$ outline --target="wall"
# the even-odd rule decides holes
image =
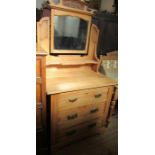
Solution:
[[[113,12],[114,10],[114,8],[112,6],[114,2],[114,0],[101,0],[101,5],[100,10],[103,11],[107,10],[107,12]]]
[[[101,5],[100,10],[102,11],[107,10],[108,12],[112,12],[113,10],[113,6],[112,8],[113,2],[115,0],[101,0]],[[39,8],[41,7],[42,2],[46,1],[44,0],[36,0],[36,7]]]
[[[41,4],[46,0],[36,0],[36,6],[37,8],[41,8]]]

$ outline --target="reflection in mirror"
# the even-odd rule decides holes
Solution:
[[[85,50],[86,43],[87,37],[87,32],[88,22],[84,20],[77,17],[67,16],[54,16],[54,47],[55,49],[66,50]]]
[[[60,0],[53,0],[54,4],[59,4],[60,2]]]

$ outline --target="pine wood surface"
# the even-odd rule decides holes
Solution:
[[[65,109],[69,109],[78,107],[88,105],[93,105],[95,102],[95,104],[104,102],[105,101],[106,101],[108,94],[108,87],[103,87],[105,88],[100,88],[84,90],[80,90],[71,92],[61,93],[57,95],[57,102],[59,110]]]
[[[47,53],[41,50],[36,52],[36,143],[37,153],[38,153],[42,151],[45,152],[43,153],[47,152],[47,148],[46,133],[46,83],[45,76],[46,78],[45,69],[45,57],[47,54]]]
[[[86,139],[84,139],[80,141],[76,141],[76,142],[66,146],[60,149],[56,152],[50,155],[118,155],[118,120],[117,116],[112,116],[110,119],[110,123],[108,127],[101,134],[90,137]]]
[[[49,17],[43,17],[45,18],[41,18],[39,22],[37,22],[37,50],[36,50],[38,54],[38,51],[44,51],[49,52],[49,36],[50,38],[49,31],[50,25],[49,21],[50,23]]]
[[[96,104],[98,105],[94,104],[96,105],[89,105],[78,108],[76,108],[65,111],[58,112],[58,122],[57,124],[58,128],[62,129],[65,128],[71,127],[77,124],[79,124],[83,122],[86,122],[90,120],[95,119],[99,117],[103,114],[103,109],[105,104]],[[72,118],[73,119],[68,119],[68,118]]]
[[[116,82],[107,77],[102,75],[98,73],[93,72],[93,75],[92,72],[88,72],[91,74],[81,73],[84,75],[75,77],[73,71],[72,73],[67,75],[67,77],[58,77],[50,78],[46,80],[47,86],[47,93],[48,95],[53,94],[55,94],[70,91],[86,89],[101,87],[103,87],[111,85],[115,85],[116,83]]]
[[[46,63],[46,67],[47,66],[53,65],[51,66],[58,65],[78,65],[93,64],[98,64],[98,62],[94,60],[75,60],[77,61],[73,60],[66,61],[58,60],[52,60],[54,61],[50,61]]]
[[[101,61],[97,58],[96,53],[98,39],[99,33],[99,29],[93,24],[91,24],[91,13],[87,11],[61,6],[57,6],[51,5],[52,10],[51,13],[51,17],[42,19],[37,25],[37,34],[38,46],[48,52],[48,56],[46,58],[46,92],[49,98],[48,104],[49,106],[50,120],[50,144],[51,150],[55,150],[71,142],[74,142],[82,138],[93,135],[97,133],[103,132],[105,129],[105,125],[113,92],[114,86],[116,83],[115,81],[99,73],[98,71]],[[54,14],[61,15],[68,15],[77,16],[85,19],[89,21],[88,35],[86,48],[83,52],[88,54],[84,55],[52,55],[53,49],[54,24],[53,19]],[[85,113],[88,119],[81,118],[77,121],[73,123],[69,123],[63,116],[65,117],[64,111],[67,111],[67,114],[72,108],[77,109],[78,114],[82,117],[80,109],[86,105],[90,112],[89,106],[93,105],[92,109],[93,108],[99,108],[100,113],[95,115],[94,117],[87,112]],[[64,51],[68,54],[74,51]],[[101,106],[96,107],[94,106],[100,103]],[[75,51],[80,54],[82,52]],[[60,117],[64,121],[60,121]],[[97,95],[98,97],[94,97]]]
[[[76,141],[83,138],[89,136],[87,135],[92,135],[100,132],[105,128],[106,120],[113,91],[114,86],[108,86],[106,89],[106,87],[94,89],[92,88],[89,90],[80,90],[76,91],[57,94],[51,95],[51,99],[50,103],[51,107],[51,114],[50,119],[52,127],[51,130],[51,137],[52,141],[51,146],[52,150],[54,151],[67,144],[71,142]],[[89,113],[87,113],[88,118],[90,118],[88,120],[82,119],[81,123],[77,121],[73,122],[75,123],[73,127],[72,128],[73,123],[68,123],[67,127],[64,123],[63,126],[59,125],[59,117],[62,113],[63,115],[63,110],[65,110],[73,108],[77,108],[78,111],[81,106],[81,108],[86,105],[89,106],[91,105],[94,106],[99,103],[102,105],[100,110],[103,111],[96,117],[98,118],[89,117]],[[66,136],[67,132],[71,132],[71,136]],[[58,138],[60,134],[59,133],[63,134],[62,138]],[[98,122],[99,121],[100,121],[100,125],[98,126],[95,122]],[[94,122],[89,124],[89,120],[90,120],[90,122],[94,120]],[[88,128],[88,126],[91,126],[91,129]],[[89,91],[91,95],[90,97],[89,95]],[[64,133],[65,129],[67,131]],[[62,104],[63,108],[61,109]],[[63,104],[63,102],[65,103],[67,104]]]
[[[85,55],[88,51],[87,48],[88,50],[89,37],[91,25],[91,16],[89,15],[82,14],[71,11],[66,10],[62,11],[64,10],[54,9],[52,9],[51,14],[51,36],[53,36],[53,38],[51,40],[51,51],[49,52],[54,53],[75,53],[73,54],[77,53],[80,54],[85,53]],[[83,50],[67,50],[55,49],[54,46],[54,34],[55,36],[54,29],[54,16],[70,16],[77,17],[84,20],[88,22],[87,33],[86,42],[85,49]]]
[[[42,48],[38,42],[36,44],[36,56],[42,56],[40,55],[44,56],[43,55],[47,56],[48,52]]]
[[[61,5],[54,5],[51,1],[53,0],[48,0],[50,1],[50,5],[52,9],[64,10],[62,11],[66,10],[64,11],[69,11],[81,14],[92,16],[93,14],[93,13],[85,9],[85,10],[80,9],[76,8],[69,7],[62,5],[62,3],[59,4]]]
[[[61,138],[65,137],[67,138],[69,137],[73,137],[78,134],[80,137],[80,134],[82,134],[86,135],[86,132],[90,132],[91,131],[92,133],[92,129],[100,128],[101,126],[102,119],[97,118],[99,119],[94,119],[87,122],[82,123],[76,126],[70,127],[72,128],[68,128],[61,130],[63,129],[58,128],[57,133],[58,134],[55,136],[59,137],[63,137]],[[77,131],[75,134],[71,135],[67,135],[69,131],[70,132],[75,131],[73,130]],[[96,125],[91,128],[88,127],[91,125]]]

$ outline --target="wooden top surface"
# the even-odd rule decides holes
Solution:
[[[68,77],[58,77],[48,78],[46,81],[47,86],[46,89],[47,95],[55,94],[60,93],[71,91],[86,89],[95,88],[106,86],[115,85],[118,83],[105,76],[99,73],[94,72],[94,73],[88,76],[88,74],[83,73],[83,75],[81,76],[71,76],[75,74],[73,73],[69,75],[68,73]]]
[[[98,62],[94,60],[75,60],[77,61],[73,60],[67,60],[69,61],[61,60],[55,60],[51,61],[47,61],[46,65],[48,66],[53,65],[78,65],[93,64],[98,64]]]

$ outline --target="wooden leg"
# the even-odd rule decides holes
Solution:
[[[107,119],[105,123],[105,127],[108,127],[108,124],[111,122],[109,120],[113,113],[115,109],[116,101],[112,101],[110,105],[109,111]]]
[[[111,103],[110,112],[109,116],[110,115],[109,117],[111,117],[113,114],[115,110],[116,102],[117,101],[112,101]]]

